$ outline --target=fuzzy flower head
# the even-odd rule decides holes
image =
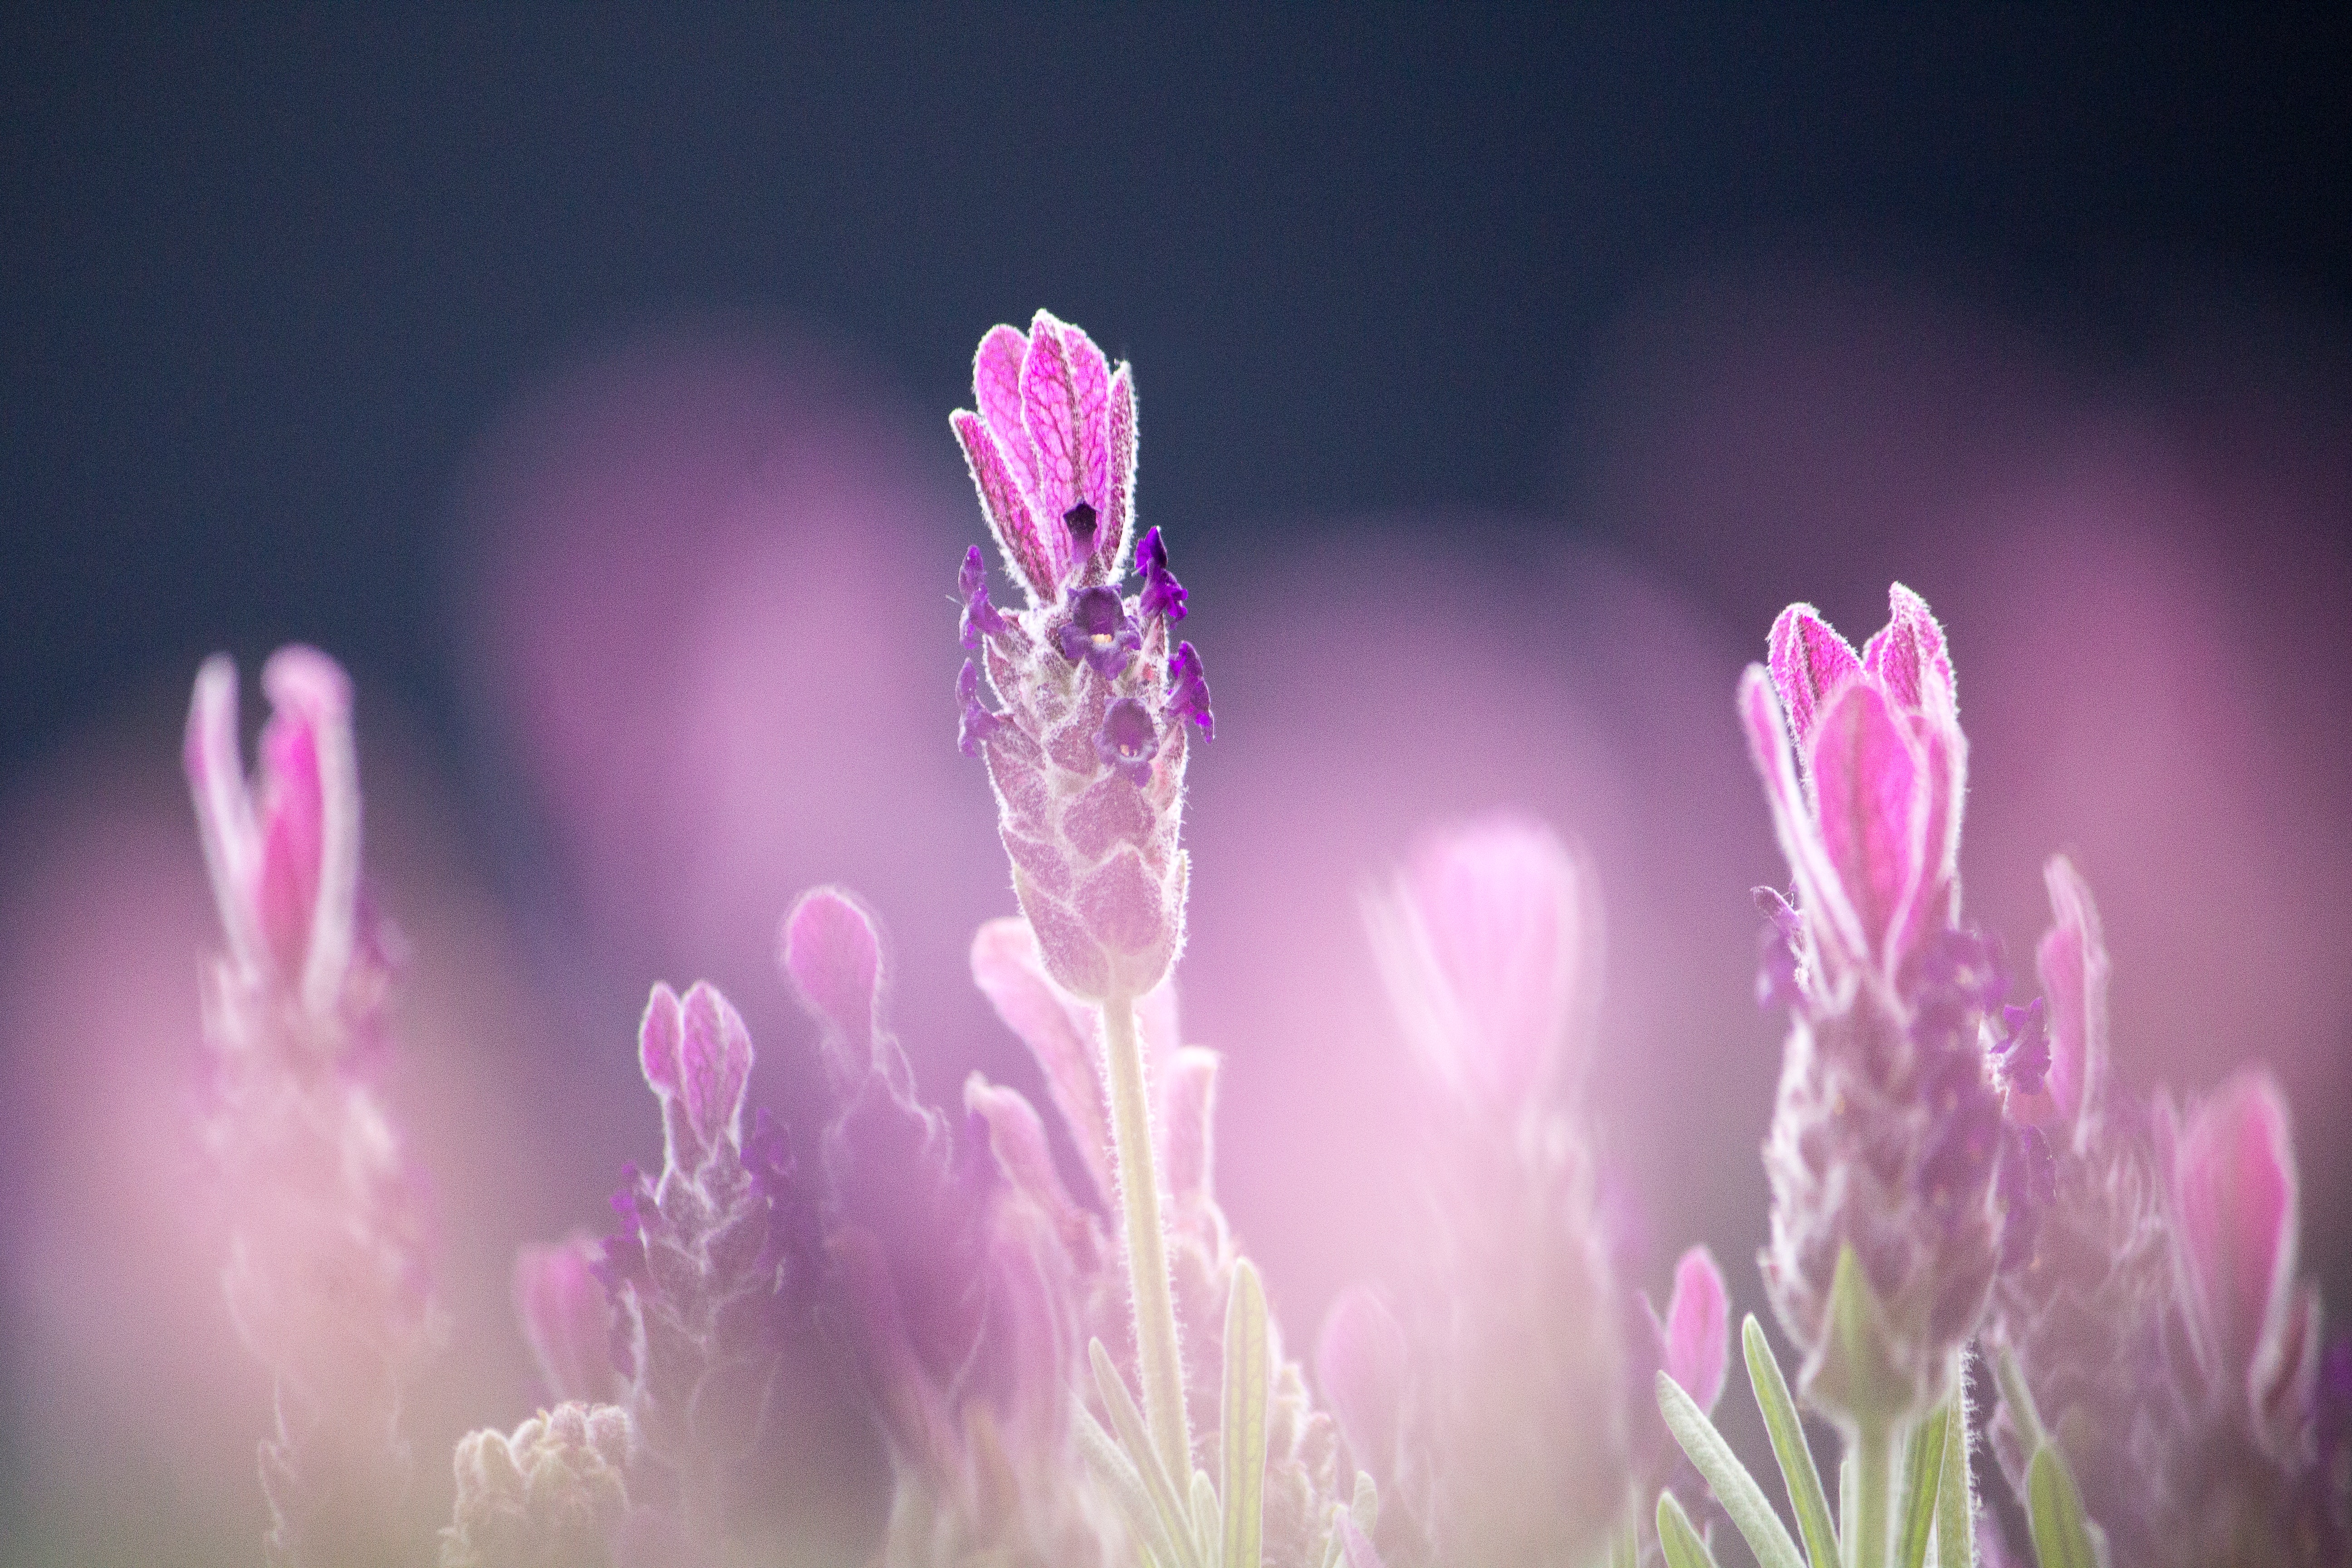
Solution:
[[[1788,998],[1794,1016],[1765,1164],[1774,1189],[1771,1243],[1761,1263],[1782,1323],[1808,1352],[1807,1389],[1837,1414],[1868,1421],[1926,1410],[1943,1396],[1954,1354],[1980,1316],[2004,1247],[2028,1237],[2005,1232],[1996,1185],[2006,1163],[2018,1191],[2046,1185],[2047,1151],[2039,1133],[2004,1122],[2004,1096],[2046,1096],[2052,1064],[2046,1015],[2040,1007],[2002,1010],[2007,980],[1999,945],[1960,923],[1958,855],[1966,755],[1948,645],[1922,599],[1895,584],[1889,622],[1857,652],[1808,605],[1790,605],[1771,628],[1769,667],[1750,666],[1738,689],[1742,719],[1795,886],[1795,907],[1769,893],[1765,994]]]
[[[273,708],[260,737],[258,774],[248,783],[239,758],[236,668],[225,655],[208,659],[198,672],[184,754],[205,857],[236,980],[295,1000],[315,1019],[324,1023],[375,999],[382,990],[383,950],[361,889],[360,795],[349,678],[331,658],[308,647],[289,646],[278,651],[264,667],[261,682]]]
[[[1189,609],[1157,528],[1133,540],[1137,430],[1132,375],[1125,363],[1114,370],[1086,333],[1040,311],[1028,333],[1000,325],[984,337],[974,361],[975,410],[951,416],[1004,566],[1024,595],[1025,608],[1007,611],[990,601],[984,559],[974,546],[960,571],[961,637],[969,657],[959,676],[962,750],[987,761],[1017,893],[1056,982],[1082,998],[1139,997],[1162,979],[1181,945],[1188,861],[1178,842],[1190,727],[1213,734],[1209,692],[1197,651],[1172,635]],[[1140,585],[1127,593],[1130,567]]]
[[[1410,1040],[1430,1075],[1474,1105],[1489,1110],[1522,1106],[1558,1072],[1591,983],[1598,920],[1589,873],[1552,832],[1538,824],[1502,816],[1454,828],[1429,840],[1396,877],[1388,893],[1366,900],[1366,921],[1381,969]]]

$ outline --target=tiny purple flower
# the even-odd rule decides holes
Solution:
[[[1214,723],[1210,694],[1200,658],[1190,641],[1180,643],[1171,660],[1169,670],[1169,699],[1165,709],[1171,721],[1190,717],[1199,723],[1206,739],[1213,740]]]
[[[990,600],[987,593],[985,566],[980,548],[971,546],[960,571],[959,584],[964,605],[960,631],[961,644],[968,652],[979,652],[983,637],[1003,637],[1008,634],[1009,623]]]
[[[1109,586],[1083,588],[1072,598],[1070,618],[1056,630],[1056,643],[1064,658],[1073,664],[1084,662],[1105,679],[1114,679],[1124,673],[1142,644],[1139,631],[1130,622],[1118,590]]]
[[[1187,592],[1169,570],[1169,555],[1159,527],[1155,525],[1146,531],[1137,549],[1137,569],[1146,582],[1140,599],[1139,613],[1146,617],[1160,616],[1171,625],[1183,619],[1187,613]]]
[[[1097,754],[1118,775],[1140,787],[1150,781],[1152,757],[1157,753],[1159,736],[1150,712],[1140,701],[1131,698],[1119,698],[1109,706],[1094,742]]]

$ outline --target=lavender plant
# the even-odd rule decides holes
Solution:
[[[624,1171],[614,1230],[520,1250],[513,1301],[551,1403],[518,1426],[461,1440],[443,1568],[703,1568],[809,1559],[788,1439],[821,1430],[870,1440],[884,1518],[856,1559],[884,1568],[1398,1568],[1710,1564],[1734,1532],[1765,1568],[1958,1568],[2009,1552],[1978,1500],[1974,1447],[1987,1441],[2021,1504],[2041,1566],[2330,1564],[2352,1559],[2352,1341],[2326,1347],[2317,1291],[2297,1276],[2298,1185],[2284,1096],[2258,1070],[2182,1109],[2124,1093],[2110,1064],[2107,953],[2088,886],[2053,859],[2038,999],[2013,1003],[2000,943],[1963,919],[1957,864],[1968,759],[1949,648],[1924,601],[1896,585],[1889,624],[1857,651],[1805,605],[1782,615],[1738,704],[1794,885],[1769,892],[1759,994],[1790,1017],[1765,1156],[1772,1207],[1759,1283],[1800,1358],[1793,1393],[1755,1315],[1738,1342],[1787,1497],[1787,1520],[1712,1425],[1731,1363],[1730,1292],[1710,1252],[1685,1251],[1659,1312],[1603,1197],[1611,1153],[1583,1070],[1597,1035],[1600,903],[1591,866],[1541,823],[1494,817],[1439,831],[1365,905],[1370,941],[1431,1107],[1420,1150],[1436,1245],[1403,1279],[1349,1289],[1325,1319],[1310,1386],[1216,1197],[1217,1054],[1183,1043],[1171,971],[1182,950],[1190,867],[1181,831],[1189,748],[1214,732],[1208,690],[1160,531],[1137,532],[1134,379],[1079,331],[1044,313],[983,338],[957,434],[1020,608],[998,607],[979,548],[961,569],[962,750],[985,761],[1020,912],[976,933],[971,977],[1038,1066],[1050,1110],[974,1074],[955,1108],[927,1105],[887,1017],[882,923],[841,889],[805,892],[781,923],[778,964],[814,1027],[825,1094],[781,1116],[747,1105],[755,1050],[740,1016],[709,984],[652,987],[636,1048],[665,1138],[658,1172]],[[349,683],[323,655],[291,647],[269,661],[258,783],[238,763],[234,672],[215,659],[198,677],[185,759],[227,948],[205,976],[209,1134],[233,1221],[226,1289],[237,1327],[275,1376],[278,1417],[261,1451],[270,1563],[302,1568],[403,1563],[401,1394],[439,1338],[423,1189],[379,1092],[397,943],[363,891]],[[1843,1447],[1832,1504],[1802,1411],[1830,1425]],[[1989,1414],[1968,1406],[1972,1346],[2000,1390]]]

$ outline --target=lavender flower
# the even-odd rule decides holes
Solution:
[[[455,1455],[457,1494],[454,1522],[443,1532],[439,1568],[611,1568],[625,1540],[630,1506],[625,1477],[632,1432],[626,1415],[616,1406],[563,1403],[521,1424],[510,1437],[496,1430],[478,1430],[459,1441]]]
[[[974,1082],[961,1128],[916,1100],[906,1054],[880,1019],[881,948],[872,919],[844,893],[822,888],[803,896],[784,922],[780,955],[804,1006],[824,1028],[822,1054],[843,1106],[824,1133],[824,1154],[835,1197],[827,1244],[841,1273],[853,1345],[898,1465],[898,1482],[882,1561],[892,1565],[1024,1563],[1083,1565],[1108,1562],[1120,1534],[1107,1504],[1082,1483],[1069,1428],[1069,1392],[1084,1363],[1074,1244],[1092,1257],[1092,1242],[1069,1231],[1067,1205],[1041,1140],[1024,1135],[1037,1118],[1016,1094]]]
[[[274,710],[260,739],[261,776],[249,786],[237,757],[236,672],[226,657],[208,660],[197,676],[184,755],[205,853],[229,947],[205,976],[205,1029],[214,1079],[206,1139],[226,1184],[234,1236],[225,1285],[237,1331],[277,1379],[278,1430],[261,1447],[262,1478],[274,1519],[266,1548],[272,1564],[341,1568],[394,1560],[397,1505],[406,1488],[410,1458],[396,1425],[402,1394],[441,1336],[428,1274],[429,1228],[422,1175],[409,1162],[373,1081],[391,1047],[384,1018],[394,942],[361,890],[361,812],[348,679],[330,658],[306,647],[285,647],[267,663],[262,680]]]
[[[962,749],[986,758],[1017,893],[1058,984],[1088,1000],[1133,999],[1156,986],[1181,949],[1187,859],[1179,843],[1189,718],[1210,735],[1213,722],[1197,652],[1170,637],[1187,607],[1156,528],[1145,535],[1135,564],[1145,579],[1139,596],[1122,595],[1133,518],[1136,425],[1131,374],[1124,363],[1114,372],[1087,335],[1040,311],[1028,334],[1000,325],[984,337],[974,361],[975,411],[951,417],[1003,562],[1028,600],[1026,609],[1006,612],[990,603],[977,547],[961,566],[963,644],[973,655],[959,675]],[[993,709],[982,695],[982,676],[1002,705]]]
[[[613,1362],[626,1384],[625,1406],[647,1457],[667,1472],[677,1490],[675,1521],[687,1561],[711,1561],[725,1530],[738,1469],[754,1450],[776,1398],[790,1338],[809,1315],[818,1246],[814,1205],[799,1182],[784,1131],[762,1110],[747,1138],[740,1122],[754,1049],[739,1015],[714,988],[698,983],[681,999],[665,984],[654,987],[640,1032],[639,1063],[663,1110],[666,1159],[656,1179],[631,1171],[613,1205],[622,1222],[595,1267],[615,1309]]]
[[[1796,1002],[1766,1164],[1775,1195],[1764,1279],[1783,1324],[1806,1353],[1803,1384],[1815,1403],[1853,1423],[1897,1427],[1939,1403],[1950,1388],[1955,1353],[1974,1329],[1991,1284],[2003,1237],[1993,1188],[2001,1146],[2000,1100],[1989,1071],[1990,1018],[2005,988],[1995,947],[1959,925],[1957,860],[1967,755],[1945,638],[1921,599],[1898,584],[1891,592],[1891,620],[1858,654],[1807,605],[1791,605],[1772,628],[1769,670],[1751,666],[1740,686],[1740,712],[1797,889]],[[1852,1254],[1867,1297],[1854,1309],[1870,1325],[1859,1340],[1830,1333],[1831,1305],[1843,1258]]]

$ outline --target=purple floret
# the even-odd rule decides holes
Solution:
[[[1081,590],[1072,598],[1070,618],[1056,630],[1057,645],[1064,658],[1074,663],[1084,662],[1106,679],[1115,679],[1125,671],[1140,647],[1140,633],[1129,620],[1118,590],[1102,585]]]
[[[963,663],[958,678],[957,691],[962,707],[958,745],[965,756],[976,756],[984,739],[1005,722],[1003,716],[990,710],[981,698],[979,671],[976,663],[969,658]]]
[[[1137,547],[1136,566],[1146,582],[1139,600],[1139,614],[1146,617],[1160,615],[1170,625],[1182,620],[1187,613],[1187,592],[1168,569],[1169,555],[1158,526],[1149,529]]]
[[[1002,637],[1007,632],[1007,622],[987,595],[985,565],[979,547],[971,547],[961,569],[959,582],[964,605],[960,632],[961,646],[968,651],[978,652],[983,637]]]
[[[1188,717],[1199,723],[1206,738],[1213,740],[1213,721],[1210,693],[1197,652],[1190,642],[1181,642],[1172,656],[1169,669],[1169,698],[1164,711],[1172,723]]]
[[[2031,1095],[2041,1092],[2044,1086],[2052,1061],[2044,1001],[2038,997],[2027,1006],[2004,1005],[2001,1010],[2003,1038],[1995,1047],[1994,1065],[2002,1082],[2013,1094]]]
[[[1159,734],[1149,710],[1137,699],[1122,698],[1110,704],[1094,742],[1098,756],[1120,776],[1139,786],[1149,782],[1151,761],[1158,750]]]

